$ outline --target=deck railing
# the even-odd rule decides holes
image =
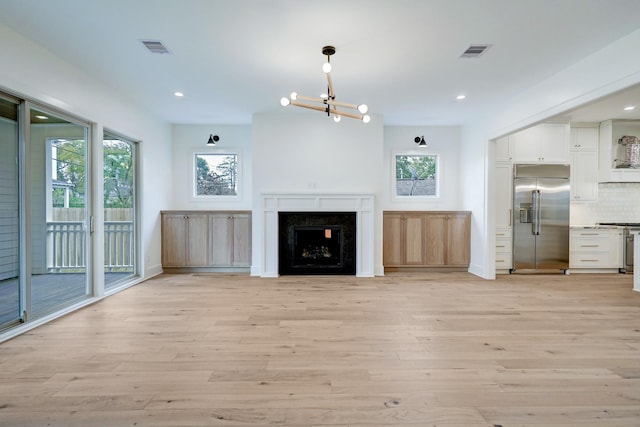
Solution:
[[[80,221],[58,221],[47,223],[47,268],[50,273],[81,271],[86,269],[86,231],[84,223]],[[104,223],[104,246],[105,272],[120,272],[133,271],[134,251],[133,221],[109,221]]]

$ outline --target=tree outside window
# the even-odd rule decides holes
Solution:
[[[195,160],[196,164],[195,171],[196,196],[238,196],[237,182],[238,172],[238,154],[195,154]]]
[[[411,197],[422,196],[437,196],[437,155],[395,155],[395,186],[396,196],[407,196]]]

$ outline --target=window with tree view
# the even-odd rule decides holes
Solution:
[[[423,196],[437,196],[437,167],[438,163],[437,155],[395,155],[395,192],[396,196],[406,196],[410,197]]]
[[[195,154],[195,196],[238,196],[238,154]]]

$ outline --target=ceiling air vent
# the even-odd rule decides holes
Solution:
[[[155,40],[141,40],[142,44],[152,53],[157,54],[168,54],[170,53],[168,49],[162,44],[162,42]]]
[[[460,56],[460,57],[465,58],[476,58],[484,54],[485,52],[491,45],[483,44],[485,45],[470,45]]]

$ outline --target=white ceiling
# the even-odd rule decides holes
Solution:
[[[320,48],[330,43],[338,49],[332,60],[336,100],[368,104],[372,114],[382,114],[386,125],[460,125],[502,107],[524,89],[552,75],[640,27],[640,0],[631,0],[167,0],[0,0],[0,22],[10,27],[172,123],[194,123],[233,124],[250,123],[252,114],[282,110],[278,100],[293,91],[314,97],[326,90],[326,81],[320,67],[325,60]],[[141,39],[161,40],[172,54],[154,56],[141,45]],[[470,44],[493,45],[481,58],[465,59],[458,57]],[[613,111],[586,111],[583,115],[597,120],[609,118],[622,108],[612,104]],[[311,111],[291,108],[291,114],[315,114]],[[468,99],[457,103],[455,96],[463,92]],[[186,93],[181,100],[172,95],[176,90]],[[637,90],[630,101],[640,106]]]

